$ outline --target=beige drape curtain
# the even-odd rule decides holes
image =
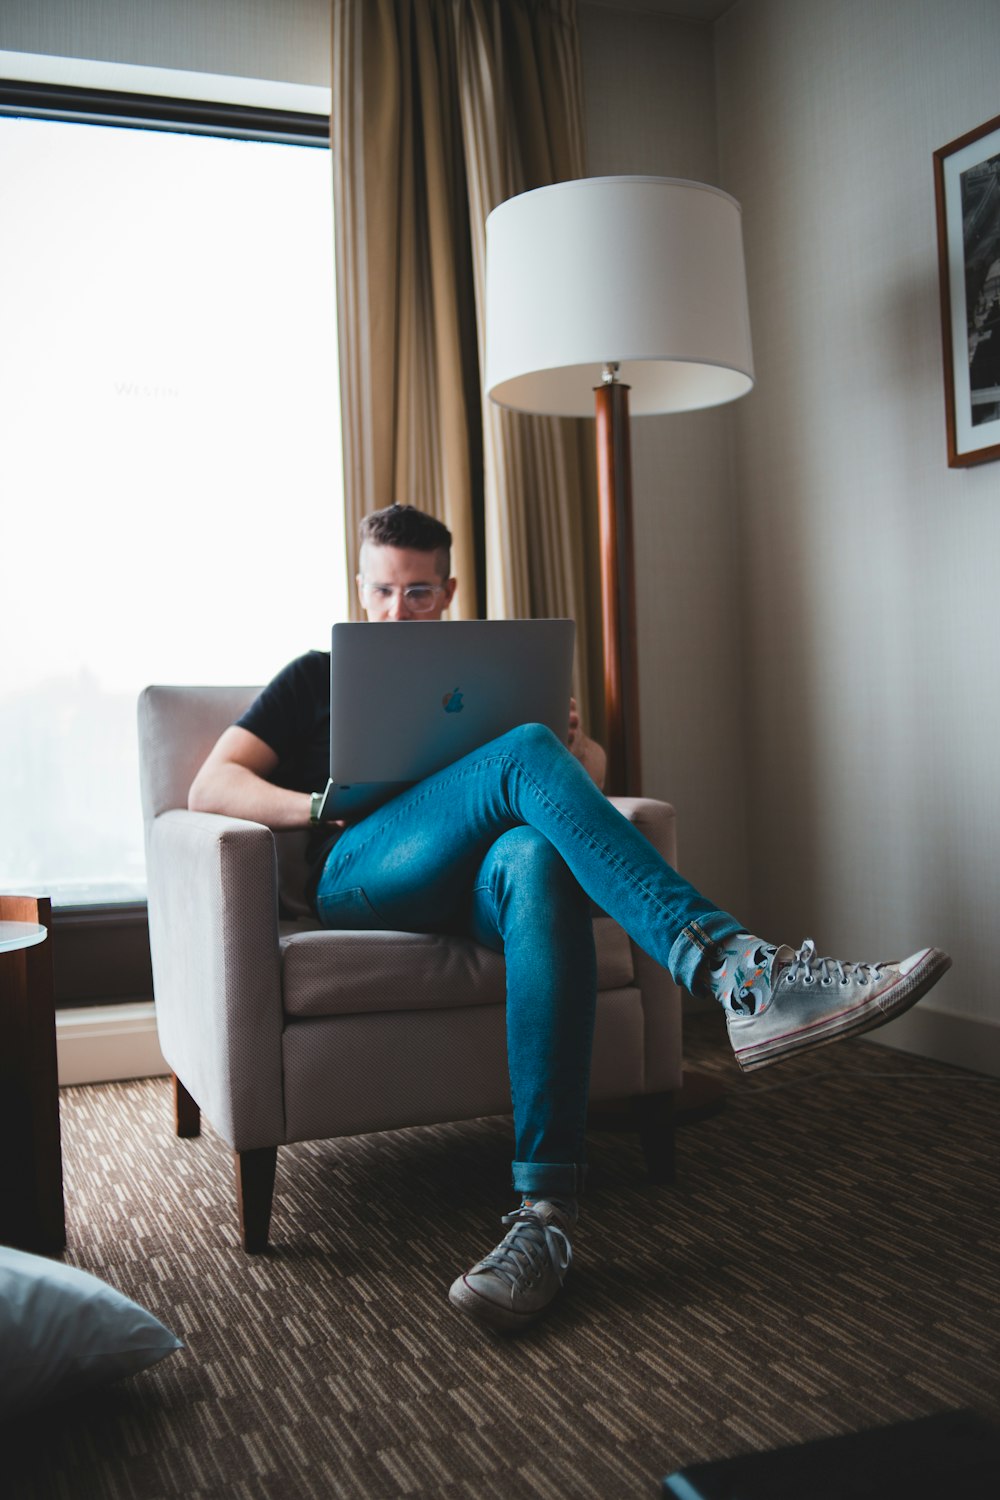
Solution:
[[[600,640],[592,466],[593,431],[588,424],[515,415],[497,409],[482,394],[485,219],[493,207],[519,191],[584,175],[581,92],[574,0],[333,0],[332,138],[347,528],[352,547],[361,516],[394,500],[411,502],[443,518],[455,536],[455,570],[461,583],[455,613],[496,617],[571,615],[578,625],[578,696],[586,709]]]

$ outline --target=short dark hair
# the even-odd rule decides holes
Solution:
[[[450,573],[450,551],[453,536],[443,522],[409,504],[394,504],[363,517],[359,529],[360,543],[414,550],[424,552],[443,552],[443,576],[447,578]]]

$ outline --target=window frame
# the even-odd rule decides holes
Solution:
[[[132,128],[206,134],[234,138],[257,139],[329,149],[330,115],[263,106],[73,85],[51,83],[0,77],[0,113],[94,124],[113,124]]]

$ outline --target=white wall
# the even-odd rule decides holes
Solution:
[[[743,205],[758,387],[735,411],[749,695],[743,743],[749,774],[751,908],[759,931],[814,935],[823,949],[860,957],[895,954],[932,941],[951,950],[956,967],[919,1009],[890,1029],[893,1042],[1000,1071],[1000,996],[993,968],[998,896],[1000,682],[1000,464],[950,471],[946,463],[932,153],[1000,110],[1000,8],[994,0],[743,0],[715,26],[720,173]]]
[[[957,472],[946,465],[932,163],[932,151],[999,112],[1000,6],[987,0],[741,0],[711,28],[582,0],[579,13],[588,120],[589,171],[702,176],[734,193],[743,204],[758,388],[726,414],[648,420],[635,426],[644,755],[648,788],[678,801],[684,869],[759,931],[794,941],[811,934],[823,951],[876,959],[933,941],[954,953],[955,969],[923,1004],[879,1039],[1000,1073],[1000,999],[991,973],[1000,821],[998,666],[1000,655],[1000,463]]]

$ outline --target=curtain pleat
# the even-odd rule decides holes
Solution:
[[[485,218],[496,205],[520,191],[584,175],[583,118],[574,0],[333,0],[332,134],[347,528],[353,546],[361,516],[394,501],[410,501],[444,520],[455,536],[454,566],[461,585],[454,612],[465,617],[573,616],[578,628],[577,696],[585,713],[599,666],[600,635],[594,536],[593,432],[589,424],[506,413],[484,395]]]

